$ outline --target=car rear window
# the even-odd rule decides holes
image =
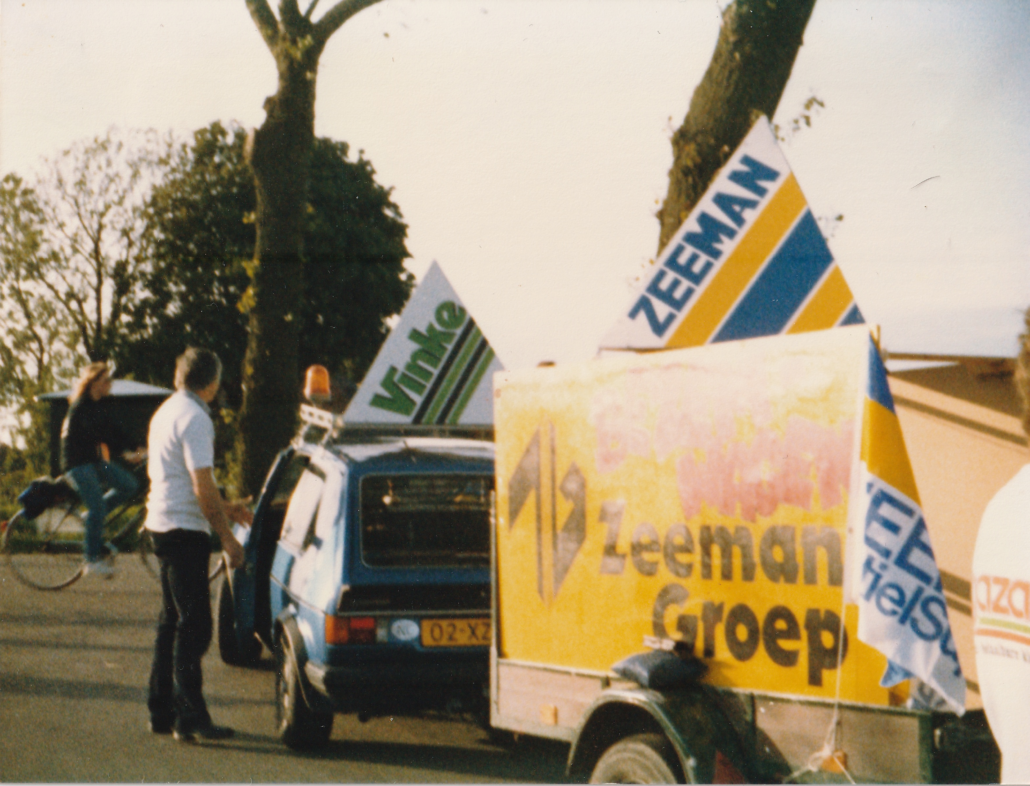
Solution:
[[[489,567],[489,516],[493,477],[488,475],[442,474],[411,474],[407,475],[374,475],[361,478],[360,493],[361,547],[363,563],[373,567]]]

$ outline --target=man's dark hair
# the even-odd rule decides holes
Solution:
[[[1022,421],[1024,432],[1030,437],[1030,307],[1024,314],[1024,331],[1020,336],[1020,348],[1016,359],[1015,380],[1016,387],[1023,404]]]
[[[176,389],[180,390],[185,389],[195,392],[200,391],[207,387],[213,382],[221,378],[222,367],[221,362],[217,354],[210,350],[194,347],[190,347],[181,355],[177,358],[174,384]]]

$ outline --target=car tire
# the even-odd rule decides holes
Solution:
[[[217,638],[220,657],[227,664],[235,666],[255,666],[261,658],[261,642],[255,637],[250,638],[245,646],[241,646],[236,631],[234,601],[228,575],[222,575],[217,592]]]
[[[298,662],[288,639],[284,636],[280,639],[276,648],[277,663],[276,678],[276,717],[278,738],[289,748],[296,750],[309,750],[325,747],[330,737],[334,718],[333,713],[313,710],[308,704],[303,693]]]
[[[621,740],[608,748],[598,761],[591,775],[590,783],[617,783],[660,784],[681,782],[680,767],[671,743],[662,734],[648,733],[635,735]]]

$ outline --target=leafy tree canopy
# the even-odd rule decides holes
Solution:
[[[251,284],[255,198],[254,179],[243,157],[247,134],[238,126],[215,123],[194,133],[192,142],[181,146],[162,182],[154,188],[145,210],[147,267],[140,280],[142,295],[131,311],[132,339],[119,349],[119,366],[139,379],[170,385],[174,357],[190,344],[210,347],[221,355],[225,368],[222,382],[232,406],[240,403],[241,368],[247,343],[247,311],[252,305]],[[385,319],[401,310],[412,287],[413,277],[404,270],[406,227],[389,191],[375,182],[373,165],[361,155],[350,161],[348,144],[319,137],[312,152],[304,240],[304,299],[299,315],[301,369],[315,362],[327,366],[334,375],[354,378],[369,366],[388,331]]]
[[[0,181],[0,406],[18,406],[54,383],[55,368],[68,361],[70,353],[66,345],[75,341],[75,335],[65,312],[50,297],[42,276],[50,257],[44,245],[44,219],[36,194],[17,175],[9,174]]]

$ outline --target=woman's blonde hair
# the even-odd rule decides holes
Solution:
[[[86,394],[92,384],[106,374],[111,373],[111,368],[106,360],[91,363],[82,369],[69,399],[70,403],[73,403]]]

